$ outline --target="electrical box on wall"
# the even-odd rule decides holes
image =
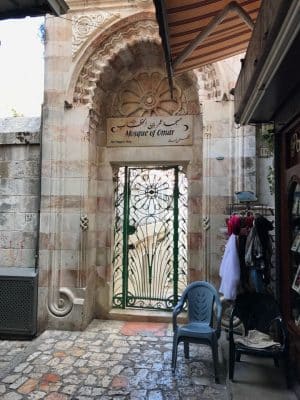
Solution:
[[[17,335],[26,337],[35,335],[37,330],[37,312],[38,290],[38,275],[34,268],[18,268],[14,267],[8,268],[0,268],[0,336]]]

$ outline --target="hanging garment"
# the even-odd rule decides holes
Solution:
[[[253,213],[250,211],[248,211],[245,218],[245,222],[248,229],[248,234],[250,230],[253,227],[254,219]]]
[[[235,213],[231,215],[231,216],[227,222],[227,230],[229,235],[233,234],[238,235],[240,230],[240,216]]]
[[[249,268],[262,269],[264,268],[263,257],[263,252],[262,245],[255,226],[251,229],[251,230],[248,236],[246,244],[245,259],[246,264]]]
[[[240,229],[238,243],[238,247],[240,267],[240,275],[241,273],[240,279],[241,287],[246,291],[248,287],[249,277],[249,271],[245,263],[245,257],[246,245],[247,237],[253,225],[253,221],[254,219],[252,211],[247,211],[246,217],[244,212],[241,212],[240,219]]]
[[[249,234],[246,241],[245,262],[246,266],[249,268],[250,274],[250,282],[257,292],[264,292],[270,281],[271,258],[272,252],[272,245],[271,238],[268,232],[273,229],[272,223],[262,216],[258,216],[255,220],[254,225]]]
[[[237,290],[240,280],[240,267],[238,250],[237,245],[237,236],[233,234],[229,237],[226,245],[225,250],[221,264],[219,274],[221,278],[220,293],[223,294],[225,299],[230,300],[235,300],[237,294]]]

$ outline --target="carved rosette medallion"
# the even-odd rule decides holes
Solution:
[[[112,21],[118,18],[119,16],[118,14],[114,14],[107,12],[101,12],[100,14],[92,15],[88,14],[75,16],[72,19],[72,54],[74,58],[79,49],[82,45],[92,34],[98,27],[107,25],[107,23]]]
[[[142,72],[130,80],[125,82],[115,97],[113,104],[113,114],[124,117],[135,116],[163,116],[179,114],[182,109],[183,99],[182,91],[178,86],[174,85],[173,98],[171,96],[167,77],[159,72],[154,72],[150,73],[146,72]]]

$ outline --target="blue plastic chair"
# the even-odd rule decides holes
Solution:
[[[211,346],[214,365],[215,379],[216,383],[219,383],[218,368],[218,342],[221,332],[221,328],[222,306],[219,295],[215,288],[210,283],[203,281],[197,281],[188,285],[184,291],[178,303],[173,310],[173,330],[174,334],[173,338],[172,361],[172,372],[175,373],[177,357],[177,347],[180,342],[184,342],[184,352],[185,358],[189,358],[189,343],[197,343]],[[187,324],[180,326],[177,325],[177,317],[179,313],[183,311],[187,302],[187,308],[188,320]]]

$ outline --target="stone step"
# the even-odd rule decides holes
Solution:
[[[157,322],[172,323],[172,312],[162,311],[149,310],[139,309],[111,309],[108,315],[108,319],[112,320],[125,321],[148,322]],[[186,313],[182,313],[182,314],[178,316],[177,320],[180,324],[186,321]]]

